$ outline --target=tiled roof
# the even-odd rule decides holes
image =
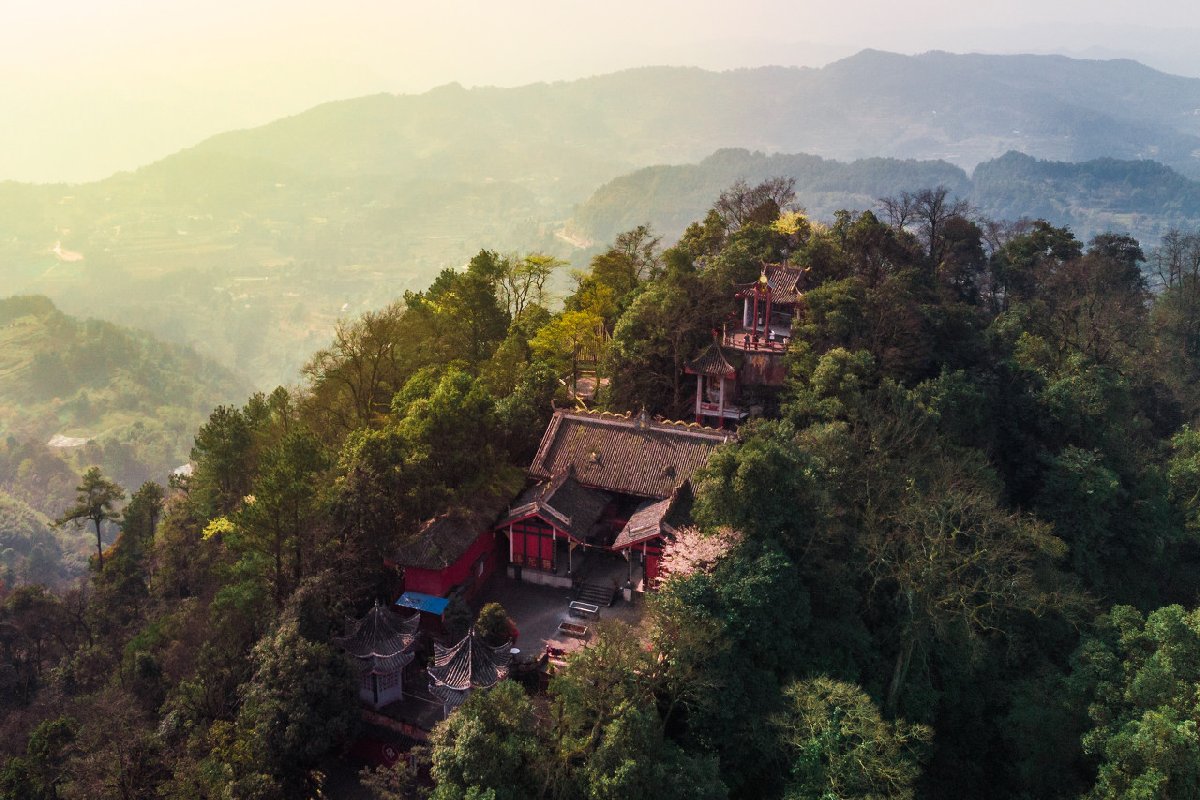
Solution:
[[[489,688],[507,677],[511,656],[509,650],[510,642],[498,647],[489,646],[472,628],[466,636],[455,645],[447,647],[435,643],[434,661],[426,668],[430,679],[429,691],[448,705],[456,706],[462,702],[468,691],[474,688]]]
[[[438,570],[446,568],[458,560],[482,534],[491,530],[491,522],[495,517],[495,513],[472,513],[457,510],[445,513],[426,521],[412,539],[399,547],[394,560],[396,564],[423,569]]]
[[[386,674],[401,669],[413,660],[414,655],[411,651],[419,624],[419,613],[403,618],[377,603],[361,620],[350,620],[352,630],[346,637],[337,637],[333,640],[356,659],[363,673]]]
[[[693,498],[690,482],[684,482],[670,497],[663,500],[647,501],[637,507],[622,530],[617,534],[611,549],[618,550],[663,535],[673,537],[677,528],[689,522]]]
[[[692,374],[702,374],[716,377],[735,378],[737,373],[737,367],[731,363],[717,342],[713,342],[694,360],[685,365],[685,371]]]
[[[803,296],[799,285],[807,270],[801,267],[779,264],[764,265],[763,270],[767,278],[767,282],[773,303],[788,304],[798,303]],[[749,283],[736,285],[736,297],[748,297],[758,285],[758,280]]]
[[[665,519],[674,499],[668,498],[663,500],[647,501],[638,506],[624,527],[618,534],[613,543],[612,549],[620,549],[664,534]]]
[[[582,543],[587,540],[595,524],[611,501],[611,496],[606,492],[582,486],[573,476],[573,468],[569,467],[567,471],[558,475],[549,481],[541,483],[523,492],[514,502],[511,509],[496,525],[500,525],[535,514],[544,517]]]
[[[552,417],[530,469],[531,477],[545,479],[562,474],[572,467],[575,480],[586,487],[656,499],[666,499],[680,483],[691,478],[695,471],[705,464],[715,448],[735,437],[733,433],[690,424],[650,421],[646,417],[560,410]]]

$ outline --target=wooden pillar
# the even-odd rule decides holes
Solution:
[[[718,416],[719,422],[718,427],[723,429],[724,425],[725,393],[726,378],[723,375],[720,380],[719,401],[719,407]]]
[[[702,424],[701,406],[703,394],[703,375],[697,372],[696,406],[695,407],[695,419],[698,424]]]
[[[508,527],[509,541],[509,562],[511,565],[514,561],[513,529],[511,522]]]
[[[758,323],[759,289],[754,289],[753,311],[751,331],[755,339],[757,339]]]
[[[631,549],[626,547],[624,554],[627,561],[627,586],[632,589],[632,566]]]
[[[752,320],[751,313],[751,301],[749,297],[744,297],[743,324],[743,328],[746,329],[750,328]]]
[[[643,573],[642,577],[643,591],[649,591],[649,584],[646,566],[647,548],[647,541],[642,541],[642,556],[641,560]]]
[[[557,529],[551,526],[552,534],[552,571],[556,573],[557,571],[557,537],[556,539]],[[568,569],[568,575],[569,573],[569,567]]]
[[[772,299],[770,294],[768,293],[766,297],[764,324],[764,337],[769,339],[771,331],[770,327],[770,323]]]
[[[574,543],[572,539],[568,539],[568,569],[567,574],[569,578],[572,574],[573,570],[573,555]]]

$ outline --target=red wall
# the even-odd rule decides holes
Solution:
[[[512,522],[509,527],[511,531],[511,563],[534,569],[553,571],[555,558],[554,528],[537,516]]]
[[[634,557],[644,559],[644,575],[647,589],[654,588],[655,582],[659,574],[662,551],[662,542],[661,538],[656,537],[648,541],[632,545],[628,548]]]
[[[655,587],[655,583],[659,573],[660,556],[648,553],[646,554],[645,573],[647,588]]]
[[[494,533],[486,530],[456,562],[441,570],[434,570],[405,567],[404,589],[436,596],[445,596],[454,586],[473,578],[474,586],[470,594],[474,593],[481,584],[485,582],[495,569],[497,559]],[[474,568],[481,556],[484,557],[482,575],[474,576]]]

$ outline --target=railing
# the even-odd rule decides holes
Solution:
[[[726,334],[723,341],[723,346],[747,352],[777,352],[781,353],[786,351],[790,342],[790,337],[780,336],[769,338],[760,334],[757,338],[751,333],[743,331]]]
[[[740,418],[744,413],[741,407],[727,404],[722,411],[719,403],[700,402],[700,411],[703,415],[710,416],[721,416],[734,419]]]

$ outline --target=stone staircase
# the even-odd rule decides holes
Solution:
[[[611,585],[604,585],[593,583],[584,582],[579,587],[577,594],[576,599],[583,602],[603,607],[607,607],[611,605],[615,595],[615,591]]]

